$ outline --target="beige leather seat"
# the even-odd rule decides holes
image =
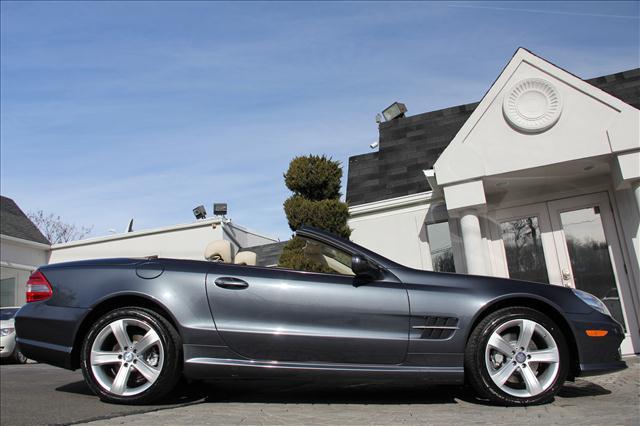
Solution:
[[[209,261],[229,263],[233,262],[232,261],[232,256],[231,245],[229,241],[223,240],[218,240],[212,242],[208,244],[205,250],[204,255],[205,259]]]
[[[243,251],[236,254],[234,262],[236,264],[252,266],[256,266],[257,256],[255,252],[247,251]]]

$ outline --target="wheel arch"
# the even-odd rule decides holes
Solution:
[[[115,309],[127,306],[139,307],[149,309],[164,317],[176,330],[181,335],[176,319],[170,313],[168,309],[159,302],[146,295],[137,293],[131,294],[117,294],[102,300],[95,304],[79,325],[75,335],[71,356],[71,368],[76,369],[80,367],[80,354],[83,340],[94,322],[103,315]]]
[[[566,340],[569,351],[570,361],[569,379],[572,380],[576,377],[579,370],[579,353],[575,336],[573,330],[568,321],[559,308],[546,299],[541,298],[530,295],[512,295],[501,298],[492,300],[483,306],[473,319],[467,333],[465,342],[467,343],[473,330],[484,318],[494,312],[503,308],[516,307],[520,306],[534,309],[546,315],[558,325]]]

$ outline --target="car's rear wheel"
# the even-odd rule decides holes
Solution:
[[[112,311],[101,317],[89,331],[82,347],[81,364],[84,378],[92,390],[105,401],[116,403],[138,404],[152,402],[172,390],[181,375],[180,337],[174,327],[162,316],[151,310],[134,307],[127,307]]]
[[[499,310],[489,315],[480,322],[473,331],[469,339],[465,355],[465,372],[471,384],[480,395],[498,404],[511,405],[525,405],[538,404],[550,401],[559,390],[563,384],[568,372],[568,351],[565,338],[558,326],[549,318],[540,312],[526,307],[514,307]]]

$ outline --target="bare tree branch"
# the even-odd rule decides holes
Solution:
[[[53,214],[45,214],[41,209],[40,211],[27,213],[27,215],[32,222],[37,226],[44,235],[52,244],[61,243],[82,239],[90,234],[94,226],[88,228],[83,226],[79,228],[75,225],[64,222],[61,217]]]

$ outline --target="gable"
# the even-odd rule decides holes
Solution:
[[[523,49],[519,49],[475,110],[434,165],[438,185],[444,185],[519,170],[640,148],[640,112],[635,108]]]

